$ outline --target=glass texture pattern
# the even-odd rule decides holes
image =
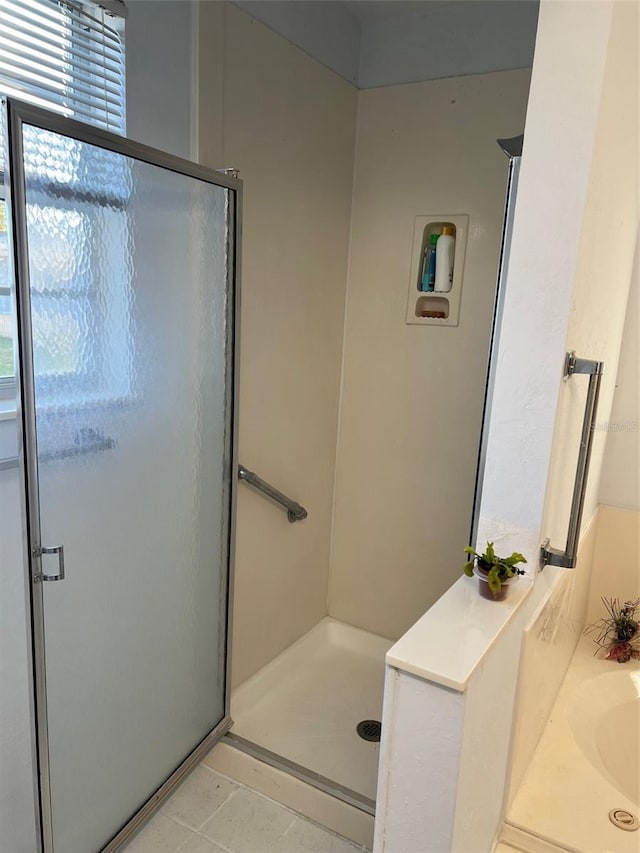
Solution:
[[[43,585],[51,793],[55,848],[62,853],[88,853],[99,850],[224,716],[227,570],[228,566],[231,387],[227,215],[227,189],[26,125],[23,129],[42,545],[65,547],[66,580]],[[42,556],[43,573],[55,574],[58,566],[56,556]]]

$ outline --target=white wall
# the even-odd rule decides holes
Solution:
[[[573,280],[573,289],[565,348],[605,362],[597,419],[600,424],[610,422],[638,231],[638,213],[640,206],[638,171],[639,132],[638,123],[639,81],[637,4],[616,3],[610,43],[617,46],[614,54],[610,47],[607,58],[577,259]],[[562,541],[566,532],[585,395],[584,378],[582,382],[564,382],[560,387],[542,530],[556,542]],[[595,514],[608,431],[595,429],[584,511],[585,526]],[[599,240],[606,233],[606,241]]]
[[[597,534],[586,618],[587,624],[594,623],[607,614],[601,598],[616,598],[621,602],[637,600],[640,596],[640,511],[623,509],[603,505],[598,509]]]
[[[127,110],[127,136],[133,139],[182,157],[193,159],[196,152],[193,146],[193,103],[194,93],[193,60],[196,41],[194,33],[197,10],[195,0],[130,0],[125,33]]]
[[[626,510],[640,510],[640,270],[640,239],[637,239],[635,260],[628,303],[611,417],[609,422],[599,419],[599,425],[607,434],[605,454],[598,495],[600,503]]]
[[[451,850],[458,774],[457,769],[461,751],[465,712],[463,695],[386,665],[384,704],[382,723],[384,733],[381,745],[376,812],[374,851],[389,853],[444,853]],[[423,780],[412,775],[412,768],[417,764],[431,768],[438,784],[424,784]]]
[[[329,608],[331,615],[392,639],[401,635],[460,575],[464,545],[468,542],[500,244],[508,163],[495,138],[515,135],[523,131],[529,81],[528,71],[511,71],[360,91],[351,231],[351,242],[335,499]],[[464,264],[460,321],[457,327],[407,325],[405,321],[415,217],[430,214],[438,221],[452,214],[469,214],[469,233]]]
[[[535,596],[519,617],[518,624],[523,627],[522,651],[519,664],[510,761],[508,804],[512,801],[523,779],[541,735],[549,719],[549,715],[565,675],[570,660],[584,625],[586,605],[590,595],[599,522],[597,515],[586,530],[581,540],[576,568],[572,571],[558,572],[553,584],[539,600]]]
[[[609,421],[598,419],[600,427],[607,435],[599,492],[598,530],[587,612],[587,622],[595,622],[605,614],[601,597],[616,597],[623,601],[640,598],[640,423],[640,356],[639,352],[640,322],[640,241],[638,239],[630,289],[612,409]]]
[[[607,419],[611,403],[631,270],[637,213],[635,165],[636,151],[633,45],[626,45],[619,60],[632,68],[609,69],[619,90],[602,103],[603,110],[614,109],[614,115],[599,115],[607,46],[602,37],[594,39],[592,28],[609,33],[610,4],[546,3],[543,30],[555,18],[558,33],[578,28],[561,58],[557,56],[560,46],[550,37],[543,38],[536,51],[510,262],[510,283],[519,269],[535,277],[536,287],[507,286],[498,358],[501,370],[494,389],[478,540],[497,539],[506,551],[518,546],[535,566],[542,533],[559,545],[564,541],[585,392],[585,378],[562,382],[563,355],[568,347],[607,361],[598,418]],[[595,436],[585,523],[593,516],[604,443],[602,434]],[[614,249],[607,255],[598,234],[609,231]],[[549,99],[550,78],[562,78],[565,84]],[[633,4],[619,4],[619,14],[633,14]],[[549,245],[557,248],[553,264],[549,264]],[[602,294],[606,280],[607,312],[603,311]],[[616,179],[601,177],[606,170],[613,170]],[[562,235],[562,241],[548,242],[551,234]],[[558,156],[559,151],[571,151],[571,157]],[[593,40],[591,53],[584,47]]]

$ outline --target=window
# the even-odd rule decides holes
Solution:
[[[26,184],[34,369],[39,400],[53,404],[80,404],[126,397],[130,394],[130,347],[125,344],[130,331],[131,292],[128,256],[134,237],[129,232],[128,208],[131,191],[131,161],[112,152],[43,130],[24,126],[24,160]]]
[[[125,106],[123,18],[108,14],[104,7],[121,10],[120,14],[125,15],[126,8],[122,2],[89,3],[78,0],[0,0],[0,91],[15,97],[45,106],[77,119],[119,133],[125,131]]]
[[[127,226],[128,180],[122,165],[114,166],[111,154],[55,135],[24,133],[25,174],[29,199],[28,218],[33,313],[38,332],[33,338],[34,362],[39,388],[49,399],[76,403],[91,397],[127,394],[127,370],[110,356],[109,348],[115,346],[109,331],[118,324],[123,328],[129,288],[128,281],[112,282],[126,275],[112,276],[110,304],[105,304],[104,275],[105,258],[111,257]],[[125,133],[125,110],[123,27],[126,8],[123,0],[103,0],[91,3],[78,0],[0,0],[0,92],[53,110],[113,132]],[[0,398],[15,394],[10,268],[2,169],[0,162]],[[92,336],[93,348],[87,351],[87,330],[103,332]],[[69,204],[60,205],[59,191],[66,195]]]

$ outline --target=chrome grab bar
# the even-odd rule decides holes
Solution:
[[[287,512],[287,516],[290,523],[302,520],[306,518],[308,514],[305,508],[285,495],[277,489],[243,466],[239,464],[238,473],[239,479],[244,481],[257,489],[283,507]]]
[[[565,360],[564,378],[568,378],[576,374],[589,374],[589,381],[577,465],[565,550],[563,551],[550,547],[550,539],[545,539],[540,548],[540,571],[548,564],[567,568],[575,568],[577,560],[577,554],[586,489],[601,380],[604,369],[604,362],[575,357],[575,352],[567,352]]]

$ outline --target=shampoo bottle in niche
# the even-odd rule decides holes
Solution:
[[[452,288],[455,245],[455,230],[453,226],[448,225],[444,225],[441,230],[436,246],[436,260],[435,281],[434,290],[437,292],[449,292]]]
[[[436,271],[436,246],[440,235],[436,234],[432,234],[428,245],[425,250],[421,286],[422,292],[431,292],[434,290]]]

